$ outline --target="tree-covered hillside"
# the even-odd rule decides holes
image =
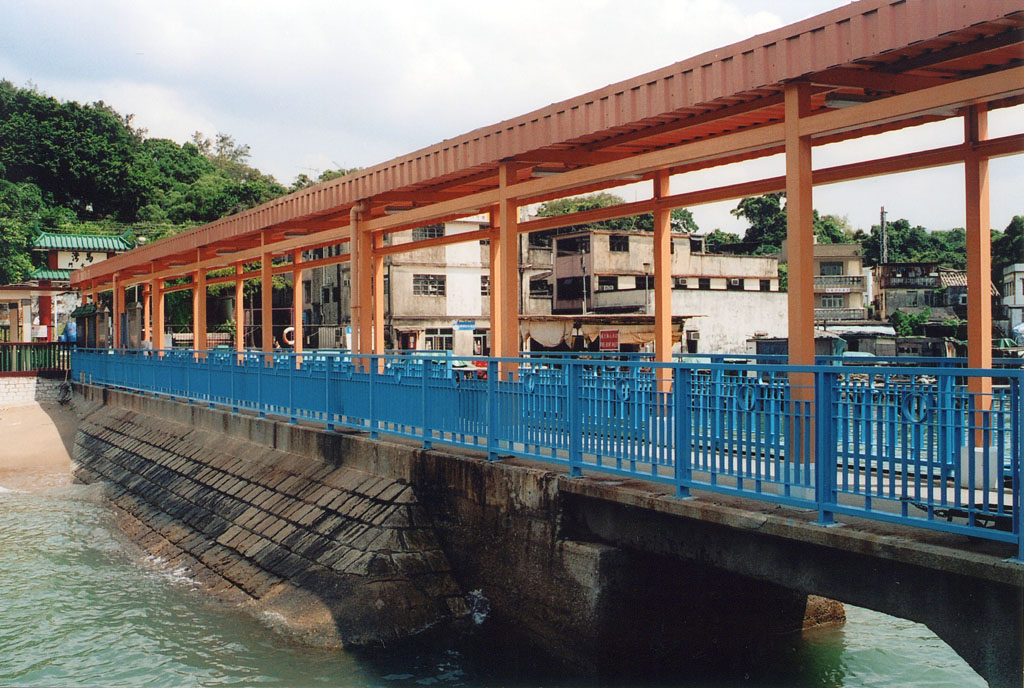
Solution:
[[[21,88],[0,80],[0,284],[23,280],[33,267],[29,247],[34,229],[58,232],[121,234],[127,229],[154,239],[258,205],[293,190],[317,182],[303,175],[289,188],[249,165],[250,147],[236,143],[230,135],[219,134],[212,140],[197,132],[189,142],[179,144],[171,140],[147,137],[145,130],[134,128],[131,116],[124,116],[102,102],[83,105],[76,102],[61,102],[32,88]],[[348,171],[328,171],[322,174],[319,182]]]

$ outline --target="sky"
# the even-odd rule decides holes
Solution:
[[[372,165],[488,125],[838,7],[844,0],[630,0],[518,0],[512,3],[462,0],[390,0],[386,2],[226,0],[143,2],[136,0],[0,0],[0,77],[63,100],[105,101],[150,135],[185,142],[196,131],[228,134],[252,149],[251,164],[288,185],[300,172],[315,178],[323,169]],[[853,228],[869,228],[885,205],[890,221],[901,217],[934,230],[964,226],[962,168],[953,167],[815,189],[815,206],[821,213],[845,216]],[[956,121],[815,149],[815,168],[962,141],[962,124]],[[992,226],[1000,230],[1024,210],[1024,158],[1017,156],[992,161]],[[783,160],[778,156],[695,175],[673,177],[672,192],[783,174]],[[691,208],[701,230],[721,229],[742,233],[747,223],[730,215],[735,201]],[[991,136],[1019,132],[1024,113],[1020,107],[991,115]],[[650,197],[650,183],[622,188],[617,192],[629,201]]]

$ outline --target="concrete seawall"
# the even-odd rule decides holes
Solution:
[[[80,421],[75,445],[76,477],[85,482],[106,482],[111,500],[122,512],[126,529],[142,546],[173,568],[181,568],[214,594],[270,614],[309,643],[333,646],[363,645],[393,641],[466,616],[467,608],[448,563],[407,481],[376,476],[364,471],[309,458],[274,440],[276,425],[143,397],[107,394],[108,404],[98,406]]]
[[[182,567],[214,593],[275,615],[303,637],[320,644],[357,646],[384,642],[466,623],[468,600],[486,602],[492,624],[519,631],[532,644],[577,673],[608,676],[670,674],[772,652],[772,639],[811,623],[841,620],[842,606],[819,600],[809,608],[807,594],[728,572],[597,541],[568,510],[564,475],[523,462],[489,462],[481,457],[422,450],[410,444],[384,442],[151,397],[78,385],[75,390],[93,403],[79,426],[75,449],[76,475],[85,482],[105,482],[134,539],[175,568]]]

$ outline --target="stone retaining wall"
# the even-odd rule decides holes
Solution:
[[[59,390],[62,380],[36,376],[32,374],[27,375],[17,374],[0,374],[0,406],[11,406],[35,403],[57,403],[59,396]]]
[[[317,645],[362,645],[396,640],[467,615],[466,603],[411,487],[405,482],[343,467],[114,406],[101,406],[81,420],[75,446],[76,476],[84,482],[106,482],[111,500],[124,514],[125,527],[142,546],[174,568],[183,568],[198,582],[219,596],[282,615],[291,629]]]

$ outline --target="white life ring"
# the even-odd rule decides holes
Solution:
[[[284,330],[283,335],[283,340],[287,346],[294,346],[295,340],[295,331],[294,327],[289,327]]]

